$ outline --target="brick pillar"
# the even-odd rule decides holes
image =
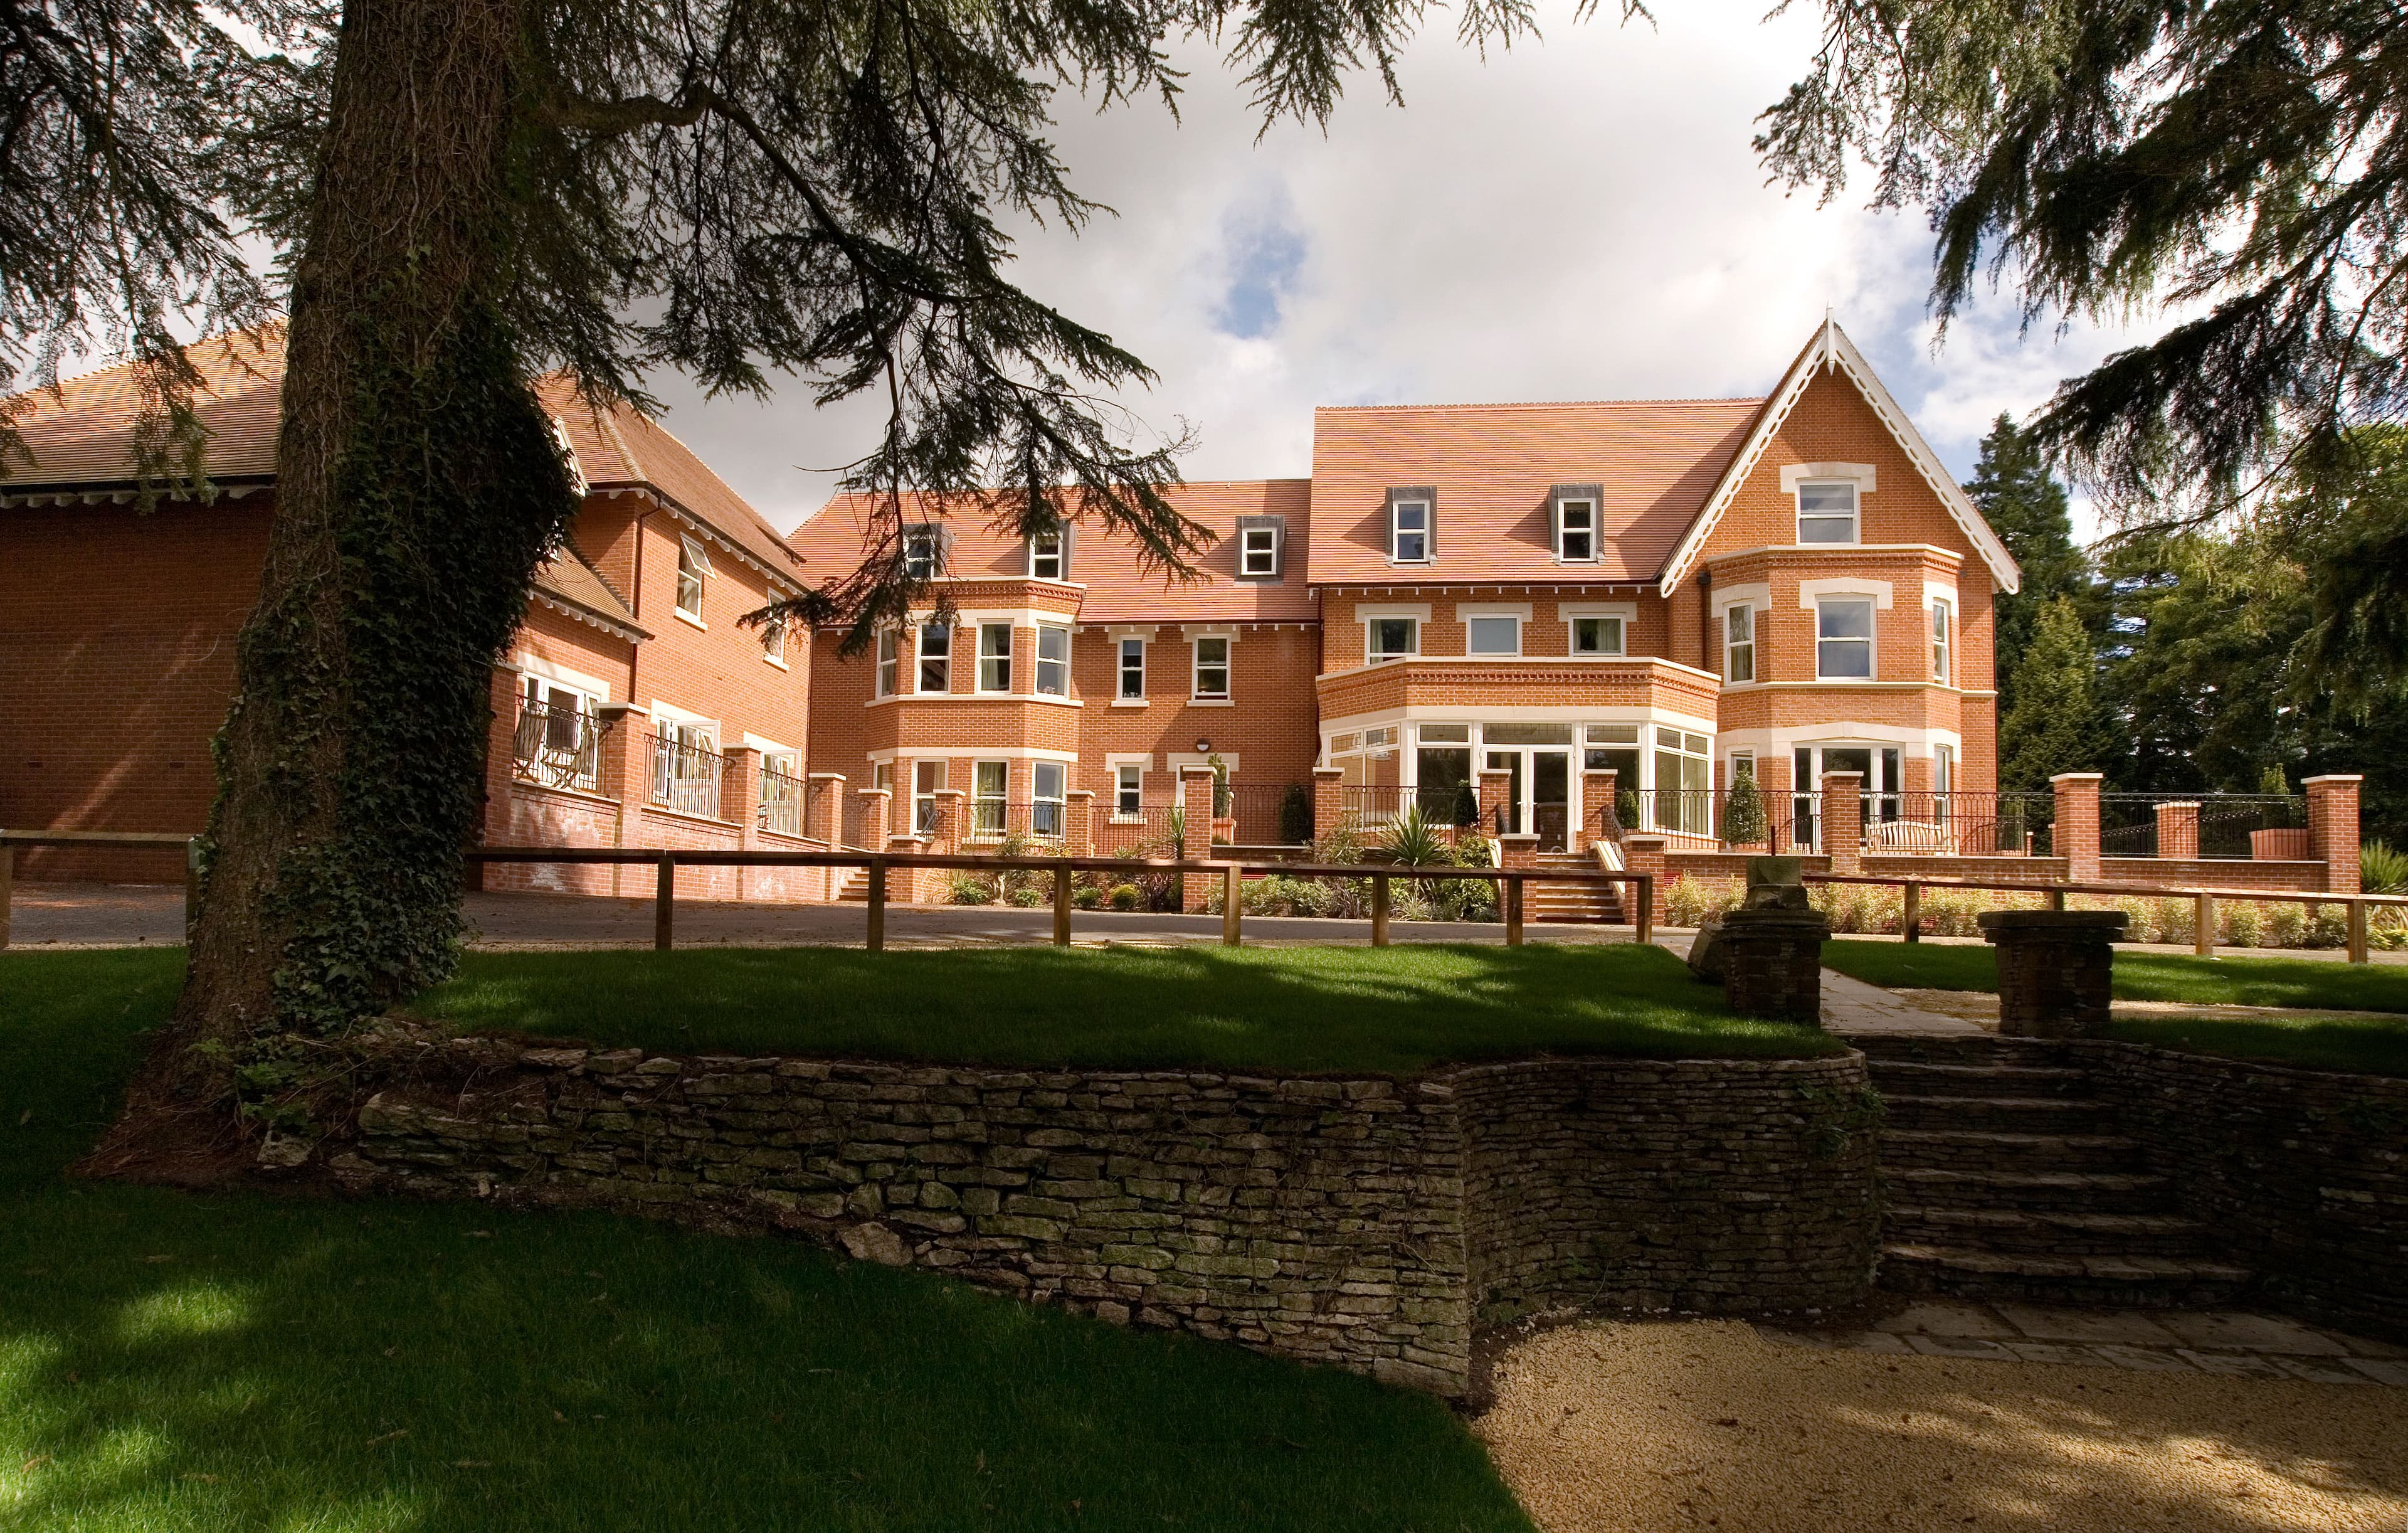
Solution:
[[[1584,851],[1599,840],[1619,842],[1621,836],[1616,801],[1618,795],[1618,772],[1612,769],[1584,770],[1582,781],[1583,826],[1573,841],[1574,849]]]
[[[1096,795],[1091,790],[1074,790],[1066,793],[1065,852],[1071,857],[1086,857],[1095,855],[1094,816],[1093,802]]]
[[[2339,894],[2361,893],[2359,853],[2359,797],[2362,776],[2355,774],[2327,774],[2303,780],[2302,785],[2307,797],[2310,858],[2326,863],[2326,890]]]
[[[492,669],[489,701],[494,715],[489,729],[483,781],[483,801],[478,842],[488,846],[510,843],[510,785],[514,778],[516,727],[521,700],[519,672],[498,664]],[[465,885],[471,891],[486,888],[488,864],[470,864]]]
[[[2195,860],[2200,854],[2200,802],[2162,802],[2155,807],[2157,858]]]
[[[2058,774],[2050,779],[2055,794],[2055,823],[2052,834],[2053,854],[2065,859],[2068,882],[2092,882],[2100,879],[2101,793],[2103,775],[2095,771]]]
[[[724,764],[720,787],[719,818],[736,825],[738,849],[748,850],[758,847],[758,833],[761,755],[756,748],[740,745],[723,751]],[[691,869],[696,895],[707,898],[731,886],[736,899],[749,898],[759,880],[753,870],[740,867],[730,869],[703,867]]]
[[[613,844],[624,849],[645,845],[640,814],[650,796],[653,736],[648,709],[631,705],[616,708],[606,706],[601,718],[609,726],[599,743],[600,791],[618,804]],[[622,895],[652,894],[653,874],[651,868],[613,867],[610,870],[611,894]]]
[[[1666,918],[1666,838],[1657,834],[1626,835],[1623,841],[1627,872],[1653,875],[1653,900],[1652,922],[1660,923]],[[1626,886],[1626,902],[1635,904],[1636,885]]]
[[[1852,876],[1862,873],[1863,816],[1862,774],[1851,772],[1825,772],[1821,782],[1820,809],[1822,850],[1828,859],[1828,870],[1832,875]]]
[[[873,787],[855,791],[862,804],[861,820],[861,840],[867,849],[884,852],[892,834],[892,794],[891,790]]]
[[[1179,767],[1179,800],[1182,809],[1185,831],[1183,852],[1184,860],[1202,860],[1211,857],[1211,830],[1212,816],[1214,775],[1210,766],[1195,763]],[[1211,875],[1188,875],[1182,877],[1182,910],[1199,911],[1204,909],[1215,881]]]
[[[1503,770],[1482,769],[1476,775],[1477,794],[1480,817],[1479,828],[1482,835],[1494,838],[1499,835],[1499,809],[1510,809],[1508,802],[1512,774]]]
[[[840,809],[847,780],[842,773],[810,773],[807,780],[807,794],[803,832],[807,838],[822,841],[832,849],[837,845],[842,834]]]
[[[1811,910],[1740,910],[1724,916],[1721,928],[1726,999],[1733,1010],[1742,1014],[1777,1017],[1815,1027],[1822,1025],[1820,951],[1829,933],[1827,918]]]
[[[2113,942],[2124,934],[2129,919],[2123,911],[1992,910],[1976,917],[1984,937],[1994,945],[2000,982],[2000,1033],[2010,1037],[2079,1038],[2103,1031],[2111,1018]]]
[[[1343,816],[1342,769],[1336,767],[1314,767],[1312,774],[1313,809],[1313,835],[1316,840],[1326,837],[1338,828]]]

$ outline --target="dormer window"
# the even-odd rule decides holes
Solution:
[[[1598,558],[1598,543],[1601,487],[1597,485],[1557,485],[1552,493],[1555,553],[1559,562],[1593,563]]]
[[[943,547],[941,528],[932,525],[908,527],[903,534],[904,568],[907,578],[915,580],[934,580],[941,570]]]
[[[1403,564],[1431,563],[1434,548],[1434,494],[1426,489],[1391,490],[1389,503],[1389,555],[1392,562]]]
[[[1798,488],[1798,542],[1806,545],[1850,545],[1859,542],[1857,487],[1854,481],[1801,482]]]
[[[1059,529],[1050,532],[1032,534],[1028,540],[1028,571],[1031,579],[1062,580],[1067,578],[1066,539]]]
[[[1281,574],[1282,529],[1275,523],[1267,521],[1240,523],[1240,572],[1241,577],[1253,579],[1275,579]]]

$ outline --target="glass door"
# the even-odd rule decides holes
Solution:
[[[1799,846],[1818,846],[1817,826],[1823,776],[1828,773],[1854,773],[1859,776],[1869,821],[1886,822],[1901,817],[1902,750],[1898,747],[1836,744],[1795,747],[1793,764],[1793,829]]]
[[[1509,772],[1510,779],[1498,824],[1489,828],[1491,834],[1513,835],[1522,833],[1526,821],[1524,807],[1527,774],[1526,770],[1526,752],[1519,750],[1488,750],[1484,756],[1486,770]]]
[[[1563,749],[1541,749],[1530,752],[1531,762],[1528,775],[1531,795],[1529,824],[1538,837],[1538,850],[1558,852],[1567,849],[1570,817],[1570,751]]]

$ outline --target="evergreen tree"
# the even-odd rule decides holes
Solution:
[[[2045,792],[2054,774],[2092,768],[2094,758],[2094,653],[2089,635],[2071,598],[2059,595],[2040,608],[2029,640],[2014,667],[2015,705],[2001,715],[2000,726],[2000,789],[2009,792]]]
[[[2022,580],[2017,594],[1999,594],[1994,602],[1995,653],[2001,717],[2013,707],[2014,671],[2029,642],[2041,609],[2057,596],[2071,597],[2092,629],[2098,628],[2090,557],[2074,542],[2065,490],[2054,478],[2035,440],[2002,411],[1983,441],[1973,479],[1962,486],[2021,568]]]

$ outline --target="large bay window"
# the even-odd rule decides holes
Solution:
[[[1870,680],[1873,676],[1874,600],[1867,596],[1823,596],[1817,600],[1817,677],[1821,680]]]

